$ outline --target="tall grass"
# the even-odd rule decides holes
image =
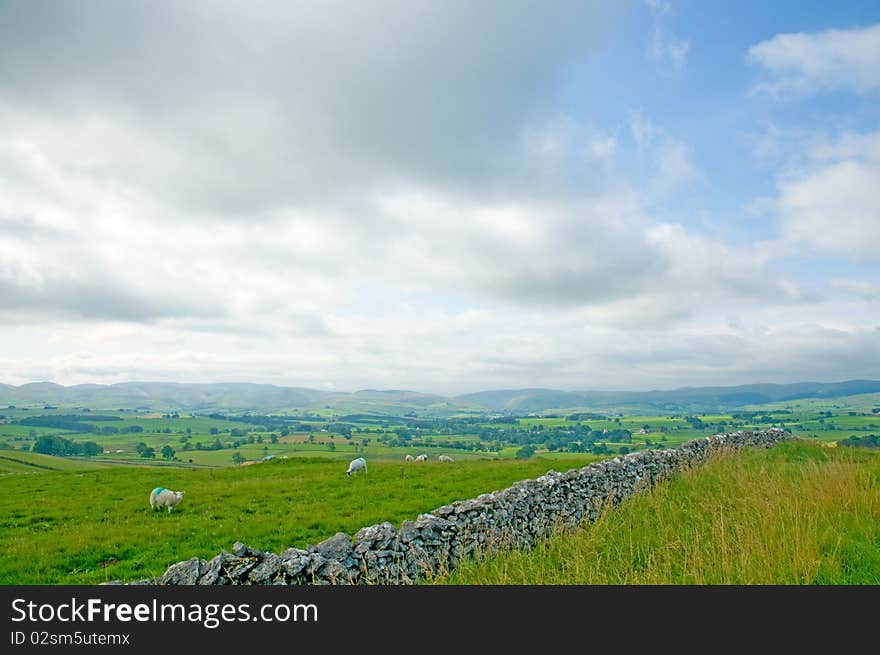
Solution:
[[[880,455],[847,448],[830,449],[807,443],[788,443],[769,450],[749,450],[719,457],[631,499],[573,533],[553,537],[529,552],[512,552],[467,563],[434,583],[458,584],[543,585],[574,584],[594,585],[675,584],[693,585],[772,584],[880,584]]]

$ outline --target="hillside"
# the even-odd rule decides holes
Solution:
[[[837,383],[807,382],[788,384],[755,384],[725,387],[701,387],[639,392],[574,391],[570,392],[542,389],[494,390],[456,396],[456,400],[483,405],[493,410],[519,413],[548,411],[554,409],[585,408],[597,410],[620,410],[630,412],[662,413],[675,412],[709,412],[767,403],[811,398],[828,399],[880,391],[880,381],[866,380],[851,380]]]
[[[345,413],[404,414],[410,412],[420,414],[445,415],[475,409],[471,404],[436,395],[405,391],[387,391],[365,390],[352,393],[330,392],[312,389],[248,383],[191,384],[156,382],[131,382],[108,385],[76,385],[68,387],[47,382],[0,386],[0,406],[41,407],[47,405],[61,407],[87,407],[93,409],[132,409],[152,411],[284,413],[299,410],[311,411],[329,409]]]
[[[629,391],[566,391],[534,388],[524,389],[489,390],[452,397],[406,390],[362,390],[354,392],[332,392],[306,388],[246,383],[191,384],[156,382],[130,382],[108,385],[86,384],[67,387],[49,382],[32,383],[15,386],[0,384],[0,407],[9,406],[40,408],[44,406],[101,409],[132,409],[152,411],[263,413],[325,412],[403,416],[447,416],[458,414],[497,412],[520,414],[582,410],[635,414],[709,413],[759,405],[808,399],[826,400],[880,392],[880,380],[850,380],[836,383],[806,382],[787,384],[756,384],[725,387],[699,387],[639,392]]]

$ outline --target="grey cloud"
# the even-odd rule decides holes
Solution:
[[[319,4],[203,2],[175,3],[106,2],[6,3],[0,20],[0,99],[29,110],[45,111],[51,100],[56,114],[71,122],[102,113],[138,129],[145,144],[165,144],[161,160],[108,160],[104,174],[150,185],[154,193],[190,209],[248,215],[285,203],[328,202],[375,180],[425,178],[475,188],[499,176],[498,156],[513,139],[524,119],[554,99],[555,71],[565,61],[589,51],[619,8],[610,9],[597,2],[558,2],[550,9],[541,3],[496,1],[475,3],[331,2]]]
[[[42,223],[29,216],[0,215],[0,238],[4,237],[21,241],[31,241],[35,240],[46,241],[59,241],[69,237],[70,233],[66,230]]]
[[[866,301],[871,302],[880,301],[880,282],[876,282],[867,280],[849,279],[833,279],[831,283],[832,288],[838,291],[854,295]]]
[[[19,279],[0,276],[0,306],[3,312],[16,312],[20,319],[30,316],[35,323],[51,317],[62,317],[89,320],[109,320],[147,322],[171,317],[188,316],[221,317],[225,311],[221,307],[163,293],[152,294],[118,286],[112,281],[89,280],[85,281],[58,279],[42,281],[34,285],[24,283]]]

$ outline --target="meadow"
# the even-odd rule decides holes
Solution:
[[[648,415],[614,416],[578,413],[477,420],[470,416],[438,418],[431,420],[366,414],[342,415],[327,409],[297,416],[274,416],[260,417],[150,413],[119,409],[92,413],[85,410],[26,408],[7,409],[0,419],[0,449],[29,450],[40,436],[58,436],[78,442],[95,441],[104,451],[91,459],[107,463],[158,463],[188,467],[221,467],[271,457],[311,457],[317,455],[344,460],[359,456],[383,459],[399,459],[425,451],[433,459],[444,453],[459,459],[516,457],[524,443],[534,444],[534,457],[592,452],[605,455],[653,447],[673,447],[693,438],[730,430],[783,427],[800,435],[831,443],[853,436],[880,434],[880,418],[874,393],[846,399],[834,399],[834,409],[825,409],[828,400],[806,400],[756,407],[748,411],[697,415]],[[93,426],[93,430],[62,429],[45,424],[53,418],[67,416]],[[153,454],[145,459],[138,450],[139,443],[153,449]],[[162,456],[163,448],[172,450],[170,456]]]
[[[344,416],[327,409],[294,416],[263,417],[148,413],[121,409],[92,413],[84,409],[8,408],[0,419],[0,584],[87,584],[118,579],[128,581],[158,576],[171,564],[195,556],[208,559],[238,540],[268,551],[312,545],[340,531],[352,534],[363,526],[390,520],[397,524],[453,500],[476,496],[552,470],[566,470],[606,456],[645,448],[672,447],[699,436],[732,430],[780,426],[830,447],[846,437],[880,433],[875,394],[852,405],[836,398],[832,410],[821,401],[752,408],[748,411],[691,416],[667,415],[611,416],[573,413],[523,417],[453,416],[432,420],[364,414]],[[753,491],[785,500],[778,509],[756,495],[751,512],[780,512],[772,521],[794,525],[783,509],[806,506],[796,495],[799,485],[811,489],[831,470],[860,470],[877,459],[842,447],[849,459],[837,461],[834,449],[786,450],[797,461],[778,459],[758,466],[752,454],[724,466],[739,477],[733,482],[713,482],[719,509],[728,523],[735,509],[724,505]],[[660,551],[695,561],[701,555],[673,536],[701,516],[676,485],[699,484],[688,477],[637,502],[659,502],[645,511],[660,516],[665,505],[679,518],[665,517],[658,538],[669,539]],[[30,451],[37,439],[49,436],[99,444],[103,452],[93,457],[52,457]],[[677,580],[729,580],[719,573],[684,574],[673,569],[673,557],[656,576],[624,567],[608,581]],[[155,486],[185,490],[184,502],[171,514],[150,511],[146,498]],[[832,503],[855,504],[838,475],[823,492]],[[371,468],[368,477],[345,478],[348,459],[365,455]],[[611,547],[636,560],[659,558],[631,544]],[[716,526],[702,519],[696,542],[708,544]],[[50,427],[53,419],[91,424],[92,430]],[[843,579],[807,571],[784,580]],[[427,465],[404,465],[404,455],[429,454]],[[800,458],[813,463],[812,477],[798,469]],[[450,467],[436,462],[439,454],[449,454],[457,461]],[[609,530],[635,530],[608,517]],[[154,449],[146,459],[137,451],[138,443]],[[543,580],[542,575],[527,569],[526,580]],[[170,457],[159,454],[165,445],[175,449]],[[765,479],[774,479],[776,487],[766,487]],[[581,543],[574,548],[594,553]],[[597,561],[612,561],[606,552]],[[791,478],[776,479],[782,470]],[[737,564],[732,570],[751,571]]]
[[[566,470],[594,461],[597,457],[583,454],[578,459],[475,460],[443,464],[435,461],[410,465],[399,461],[370,461],[368,474],[345,477],[346,463],[321,457],[275,460],[250,466],[203,469],[118,466],[78,470],[63,459],[36,455],[44,467],[58,466],[68,470],[39,469],[33,474],[11,473],[0,478],[0,584],[91,584],[113,580],[132,581],[162,575],[170,564],[193,557],[209,559],[237,541],[272,552],[315,544],[341,531],[353,534],[362,527],[387,521],[397,524],[452,501],[507,487],[516,481],[541,475],[551,468]],[[170,513],[149,509],[148,494],[156,486],[185,491],[183,502]],[[33,463],[35,455],[5,451],[12,457],[26,456]]]
[[[466,563],[451,574],[434,580],[436,584],[477,585],[765,585],[880,585],[880,453],[850,448],[828,448],[814,442],[785,443],[769,450],[748,450],[715,459],[636,496],[571,534],[554,536],[530,551],[515,551]]]

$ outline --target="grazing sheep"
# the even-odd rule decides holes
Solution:
[[[415,458],[415,462],[420,462],[427,461],[428,458],[426,454],[421,454]]]
[[[437,459],[441,462],[453,462],[454,460],[450,456],[446,455],[439,455]]]
[[[362,456],[351,461],[345,475],[350,476],[360,470],[363,470],[366,475],[367,473],[367,466],[366,461]]]
[[[414,461],[414,459],[412,455],[407,454],[404,459],[406,462],[410,462]]]
[[[169,514],[173,507],[179,504],[184,495],[184,491],[172,491],[161,487],[157,487],[151,492],[149,501],[150,505],[153,510],[163,506],[167,507]]]

